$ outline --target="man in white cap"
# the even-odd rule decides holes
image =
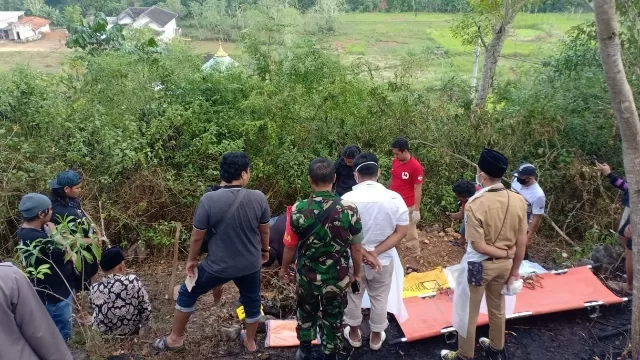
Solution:
[[[362,268],[362,284],[358,293],[348,291],[348,303],[344,320],[347,325],[344,330],[344,335],[352,347],[362,347],[362,336],[360,328],[362,321],[361,308],[365,289],[368,293],[371,304],[370,326],[371,332],[369,347],[375,351],[379,350],[386,338],[385,330],[388,326],[387,314],[389,307],[390,298],[397,303],[402,304],[401,292],[396,292],[390,297],[394,276],[399,276],[400,288],[404,274],[393,274],[396,262],[401,266],[396,247],[406,235],[409,227],[409,211],[402,197],[397,193],[386,188],[377,181],[380,175],[377,155],[370,153],[364,153],[357,157],[353,163],[357,185],[353,186],[353,190],[343,195],[343,199],[353,202],[357,207],[362,220],[364,238],[362,244],[365,264]],[[350,269],[353,273],[353,263]]]
[[[536,178],[537,174],[537,170],[535,166],[529,163],[522,163],[514,174],[511,186],[512,190],[522,195],[527,203],[527,219],[529,226],[527,240],[527,249],[531,247],[535,235],[540,224],[545,211],[546,198],[543,190],[538,183]],[[529,259],[528,250],[525,254],[525,260]]]
[[[480,172],[478,177],[483,188],[468,201],[465,207],[467,250],[461,262],[455,282],[453,324],[458,333],[459,351],[442,350],[441,354],[442,360],[465,360],[474,358],[476,327],[482,299],[485,294],[489,317],[489,338],[481,338],[478,342],[491,360],[502,360],[505,341],[505,299],[502,293],[504,285],[519,279],[519,268],[524,257],[527,235],[526,204],[523,198],[507,190],[500,181],[508,166],[507,157],[496,151],[485,148],[480,157],[478,165]]]

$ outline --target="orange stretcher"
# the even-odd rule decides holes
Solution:
[[[598,311],[599,306],[623,303],[628,298],[620,298],[607,289],[593,273],[590,266],[564,270],[554,271],[544,274],[537,275],[537,279],[532,287],[526,287],[517,295],[515,311],[508,319],[519,318],[586,308]],[[407,320],[400,324],[405,337],[391,342],[409,342],[447,334],[455,333],[452,323],[453,301],[453,291],[449,289],[447,293],[434,293],[420,297],[405,298],[404,300],[409,316]],[[478,320],[478,326],[485,325],[489,323],[487,314],[481,313]]]

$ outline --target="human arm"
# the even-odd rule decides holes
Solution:
[[[26,342],[38,357],[43,360],[71,360],[72,356],[62,337],[35,291],[32,284],[28,280],[17,268],[13,267],[9,270],[9,274],[3,276],[11,277],[13,281],[13,291],[9,294],[11,306],[13,307],[14,318],[17,326]]]
[[[363,258],[363,250],[361,244],[364,239],[363,229],[361,219],[357,207],[353,204],[345,207],[350,215],[350,221],[349,232],[352,237],[350,243],[350,251],[354,269],[352,279],[352,281],[356,281],[361,282],[361,277]]]
[[[464,215],[462,211],[459,211],[455,213],[451,213],[447,212],[446,215],[450,217],[451,219],[456,220],[462,220],[464,219]]]
[[[283,251],[283,255],[282,262],[279,274],[280,278],[284,279],[288,278],[289,270],[290,267],[294,262],[296,251],[296,247],[285,246]]]
[[[350,246],[351,257],[353,264],[353,273],[351,281],[353,282],[358,281],[360,284],[361,280],[362,265],[363,257],[362,252],[363,250],[360,242],[352,242]]]
[[[501,249],[486,243],[484,230],[482,226],[482,215],[476,213],[473,207],[468,204],[465,209],[465,213],[467,218],[465,234],[468,241],[469,240],[473,249],[477,252],[493,258],[508,258],[513,257],[515,248],[509,249]]]
[[[269,259],[269,244],[270,228],[268,223],[264,224],[260,224],[259,226],[259,230],[261,238],[261,251],[262,263],[266,263]]]
[[[376,246],[372,252],[376,257],[383,253],[391,249],[396,247],[406,235],[408,231],[408,225],[396,225],[394,232],[390,235],[382,242]]]
[[[516,250],[513,262],[510,279],[512,278],[519,279],[519,270],[525,255],[526,250],[527,238],[527,230],[528,226],[527,221],[527,208],[526,204],[522,204],[524,205],[519,209],[519,229],[518,234],[516,240]]]
[[[422,187],[424,174],[424,170],[422,166],[418,162],[413,174],[414,187],[414,191],[415,201],[413,209],[412,220],[416,223],[420,221],[420,212],[422,197]]]

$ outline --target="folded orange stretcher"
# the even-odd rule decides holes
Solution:
[[[523,288],[522,292],[517,295],[515,312],[508,319],[546,314],[585,308],[593,308],[602,305],[609,305],[621,303],[628,299],[618,297],[605,287],[591,271],[591,267],[587,266],[552,272],[538,275],[539,286],[531,288]],[[391,342],[409,342],[436,336],[456,332],[452,325],[453,297],[453,290],[447,293],[438,293],[433,296],[404,298],[404,300],[409,316],[407,320],[400,324],[405,337]],[[488,324],[488,314],[480,314],[478,321],[478,326]]]

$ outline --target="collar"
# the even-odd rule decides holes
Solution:
[[[479,191],[467,201],[467,205],[476,199],[481,197],[490,191],[500,191],[505,189],[504,185],[500,182],[500,183],[495,184],[485,188],[483,188]]]
[[[365,187],[384,188],[384,186],[377,181],[369,180],[368,180],[360,183],[359,183],[352,187],[353,190],[362,189],[367,188]]]
[[[337,196],[336,194],[331,191],[315,191],[317,192],[313,192],[312,197],[331,197],[333,198]]]

